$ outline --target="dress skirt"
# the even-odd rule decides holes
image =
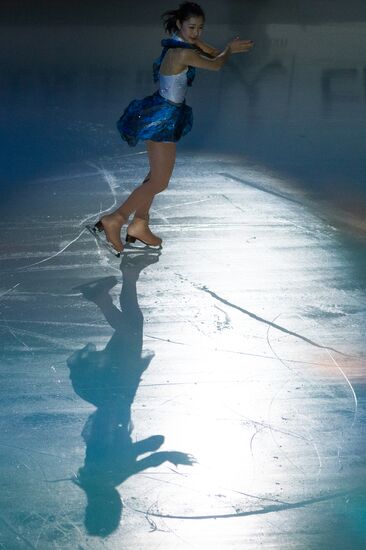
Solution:
[[[139,140],[149,140],[161,142],[176,142],[191,130],[193,122],[193,115],[191,107],[183,103],[178,104],[165,99],[158,91],[151,95],[139,100],[134,100],[128,105],[123,114],[117,123],[117,127],[123,140],[124,140],[131,146],[135,146]]]

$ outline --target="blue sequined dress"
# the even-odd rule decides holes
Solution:
[[[160,89],[153,94],[142,99],[134,99],[127,107],[116,124],[122,138],[131,146],[135,146],[139,140],[151,140],[161,142],[176,142],[191,130],[193,121],[192,109],[183,101],[178,103],[173,101],[162,95],[162,82],[160,81]],[[158,59],[154,62],[153,69],[154,83],[167,77],[159,74],[161,64],[169,48],[194,48],[191,45],[173,36],[173,38],[162,40],[163,51]],[[195,76],[195,67],[188,67],[188,71],[184,71],[186,77],[186,86],[191,86]],[[184,73],[180,73],[179,79],[184,78]]]

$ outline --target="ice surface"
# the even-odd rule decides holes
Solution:
[[[8,549],[164,549],[361,548],[365,546],[365,303],[366,249],[363,234],[352,229],[362,226],[364,156],[360,154],[364,136],[363,9],[356,24],[342,14],[339,1],[327,17],[321,6],[295,11],[273,9],[276,2],[258,3],[245,13],[239,2],[208,2],[214,24],[207,23],[207,40],[223,42],[237,30],[256,40],[256,50],[246,59],[233,58],[222,73],[200,73],[189,97],[196,119],[194,131],[181,142],[170,188],[155,199],[150,219],[154,230],[163,240],[162,251],[127,252],[119,261],[99,246],[84,228],[121,201],[147,173],[147,158],[143,146],[131,150],[119,142],[113,123],[129,99],[149,92],[151,53],[161,36],[158,26],[142,18],[137,28],[130,19],[91,26],[93,11],[70,25],[9,25],[2,27],[0,54],[5,62],[2,110],[8,130],[1,140],[4,199],[1,203],[0,328],[1,339],[0,448],[0,547]],[[27,48],[23,61],[12,53],[14,43]],[[119,54],[128,43],[130,56]]]

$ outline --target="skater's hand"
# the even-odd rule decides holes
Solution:
[[[167,460],[176,466],[181,465],[187,465],[191,466],[196,463],[197,463],[197,461],[192,455],[185,453],[176,451],[168,452],[170,451],[166,452],[167,457],[166,460]]]
[[[231,53],[241,53],[246,52],[252,49],[255,43],[251,40],[241,40],[238,36],[228,43],[228,47]]]

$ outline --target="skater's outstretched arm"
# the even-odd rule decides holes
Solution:
[[[243,40],[236,38],[228,43],[226,47],[214,57],[210,58],[200,52],[193,49],[184,48],[180,49],[178,61],[183,66],[191,66],[216,71],[220,70],[229,58],[232,53],[243,53],[249,51],[253,46],[253,42],[249,40]]]
[[[195,41],[195,46],[196,46],[201,50],[209,56],[213,58],[217,57],[220,53],[220,50],[204,42],[199,38]]]

